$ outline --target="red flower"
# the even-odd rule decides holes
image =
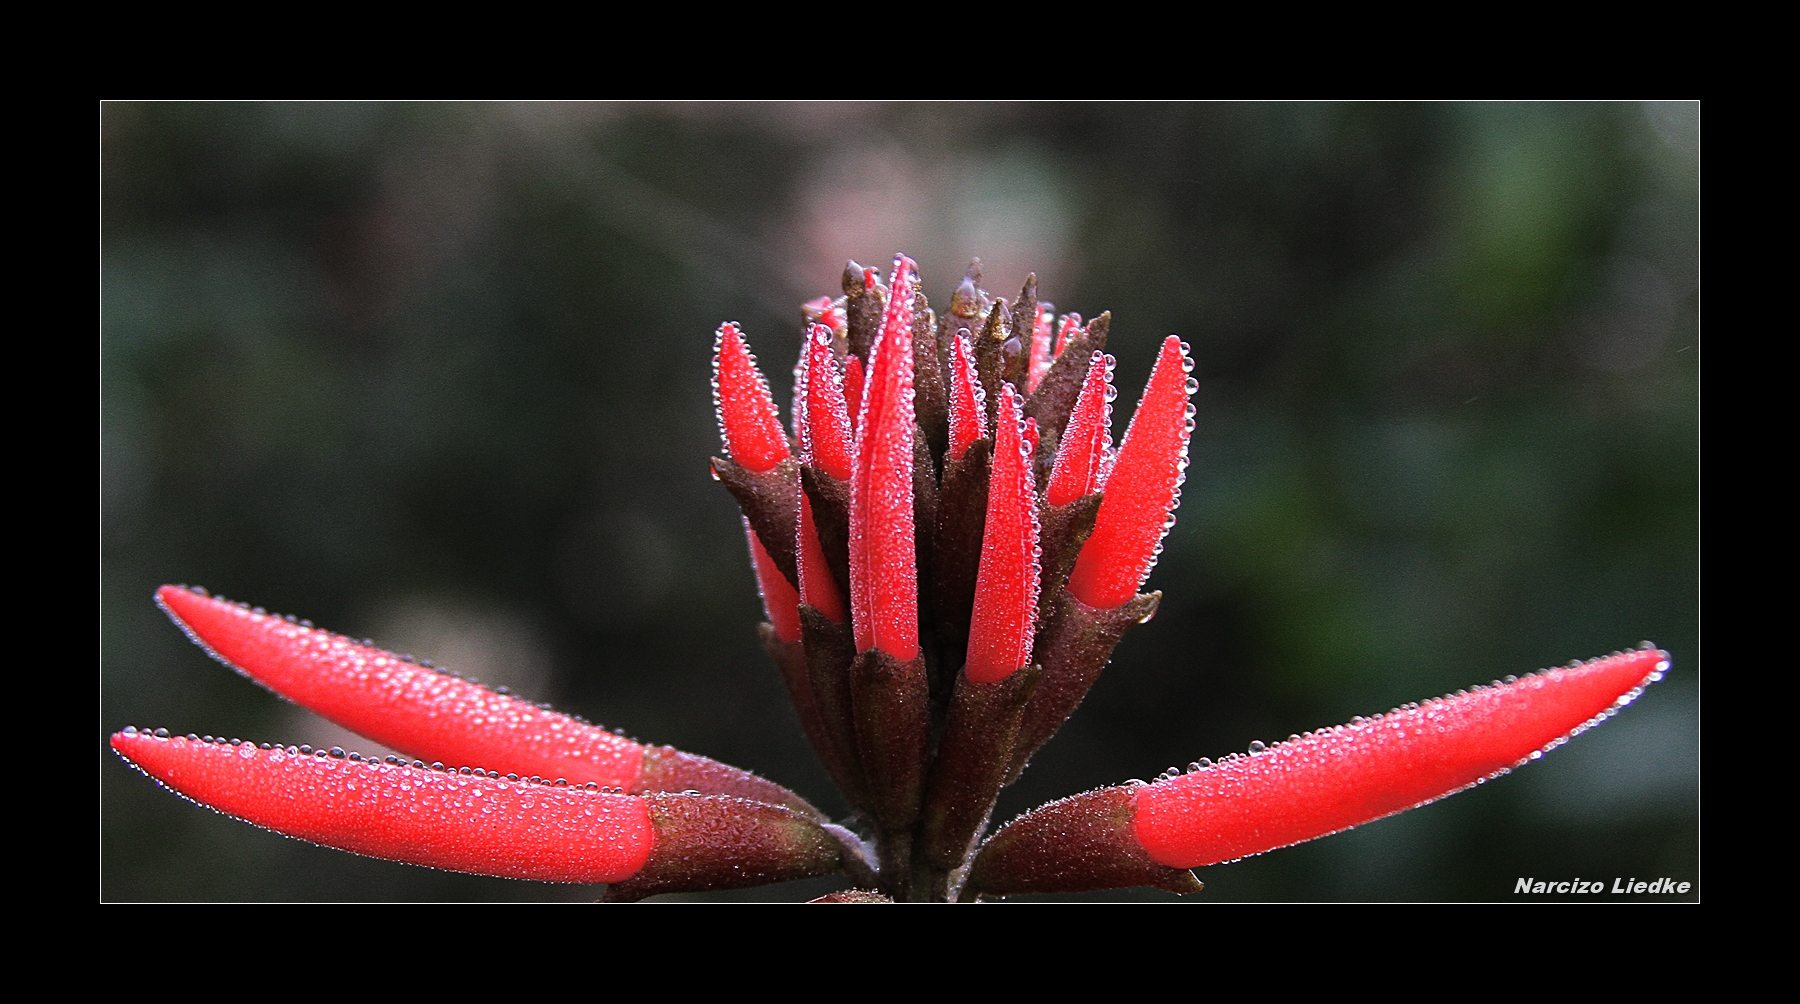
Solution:
[[[856,811],[853,834],[786,789],[742,770],[666,747],[651,746],[380,649],[193,590],[164,586],[156,599],[198,644],[248,677],[412,759],[124,729],[111,743],[126,760],[184,797],[278,832],[364,855],[478,874],[610,885],[609,898],[750,885],[839,871],[870,891],[851,899],[952,899],[1149,885],[1184,893],[1201,887],[1188,869],[1273,850],[1417,806],[1505,773],[1616,712],[1667,669],[1667,655],[1650,647],[1414,705],[1141,783],[1092,791],[1035,809],[982,840],[997,796],[1077,708],[1124,633],[1154,616],[1160,593],[1140,594],[1177,507],[1194,417],[1187,346],[1168,337],[1121,446],[1114,453],[1109,429],[1112,361],[1104,352],[1110,317],[1056,316],[1029,279],[1015,303],[990,296],[973,269],[939,318],[918,288],[913,262],[897,257],[890,282],[851,262],[840,299],[809,302],[791,438],[738,325],[718,329],[713,385],[724,450],[712,470],[741,503],[750,555],[769,620],[762,632],[811,744]]]

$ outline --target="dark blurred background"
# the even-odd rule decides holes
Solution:
[[[1436,805],[1300,847],[1200,872],[1209,889],[1192,900],[1506,900],[1518,876],[1698,879],[1698,105],[1686,104],[389,105],[112,104],[102,106],[101,890],[109,900],[585,899],[597,890],[452,875],[325,851],[232,821],[165,793],[110,754],[104,736],[128,724],[380,752],[208,660],[150,602],[156,585],[184,581],[421,656],[632,733],[757,770],[842,813],[755,638],[760,612],[733,501],[707,474],[717,444],[708,381],[713,329],[740,319],[785,405],[803,300],[833,292],[847,257],[882,266],[899,250],[913,255],[940,310],[972,254],[984,259],[989,289],[1012,297],[1028,269],[1061,310],[1113,311],[1121,436],[1161,337],[1175,331],[1192,344],[1202,391],[1183,507],[1150,586],[1167,594],[1156,621],[1128,637],[1087,703],[1000,804],[1002,820],[1046,800],[1493,679],[1653,640],[1673,652],[1674,673],[1614,721],[1514,775]],[[843,884],[822,879],[716,898],[803,898]]]

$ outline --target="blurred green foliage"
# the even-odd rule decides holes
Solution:
[[[1177,331],[1195,347],[1199,418],[1180,518],[1150,584],[1167,595],[1158,618],[1130,637],[1080,713],[1001,802],[1001,818],[1064,795],[1495,678],[1652,640],[1674,653],[1674,673],[1616,720],[1516,775],[1423,810],[1247,862],[1203,870],[1204,901],[1243,899],[1508,899],[1517,876],[1698,879],[1698,107],[1692,104],[567,105],[115,104],[102,106],[102,899],[591,899],[595,890],[471,878],[355,858],[255,830],[170,797],[104,751],[104,735],[128,723],[295,743],[341,736],[206,659],[149,602],[157,584],[185,581],[425,656],[597,720],[762,772],[841,813],[754,638],[760,614],[733,503],[706,475],[716,444],[708,382],[712,330],[740,319],[778,388],[798,347],[798,303],[834,289],[845,257],[882,265],[899,249],[915,255],[940,309],[971,253],[985,256],[990,289],[1009,296],[1031,267],[1061,310],[1113,311],[1120,436],[1161,336]],[[835,887],[824,881],[729,896],[798,898]]]

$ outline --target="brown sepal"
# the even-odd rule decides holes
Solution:
[[[988,820],[1011,763],[1015,741],[1028,702],[1042,673],[1036,665],[1022,668],[1002,680],[987,684],[971,682],[964,673],[957,673],[945,730],[932,766],[925,804],[922,834],[927,862],[934,868],[947,871],[963,865],[971,845]]]
[[[776,664],[788,692],[802,729],[822,763],[835,781],[844,773],[840,752],[818,706],[810,675],[805,646],[800,642],[784,642],[777,635],[772,625],[765,622],[759,625],[759,636],[765,650]]]
[[[850,686],[858,749],[869,785],[872,811],[878,826],[889,835],[909,831],[917,819],[923,791],[930,727],[929,692],[925,662],[921,655],[903,663],[877,648],[859,654],[851,665]]]
[[[1151,859],[1132,831],[1137,797],[1132,785],[1094,790],[1044,805],[1009,823],[984,844],[975,858],[962,897],[981,895],[1005,896],[1029,893],[1066,893],[1146,886],[1184,895],[1204,888],[1191,871],[1164,866]]]
[[[1105,312],[1088,323],[1081,333],[1072,336],[1062,352],[1055,360],[1036,390],[1025,403],[1024,415],[1036,421],[1042,438],[1059,441],[1086,378],[1093,351],[1104,351],[1110,323],[1110,312]]]
[[[915,425],[913,440],[914,448],[913,468],[916,581],[920,594],[916,602],[921,613],[928,615],[933,610],[929,594],[933,580],[932,573],[936,560],[936,536],[928,530],[936,526],[940,501],[939,483],[925,437],[921,429]],[[921,638],[929,634],[929,619],[921,621]]]
[[[1011,362],[1009,355],[1015,359],[1019,356],[1018,343],[1008,325],[1008,305],[1004,299],[996,299],[983,326],[975,337],[972,345],[978,377],[984,391],[986,406],[984,419],[991,436],[1000,397],[1000,385],[1007,380]]]
[[[939,459],[944,456],[948,443],[948,393],[944,351],[938,341],[936,319],[924,294],[920,292],[914,295],[912,341],[914,353],[914,403],[916,420],[929,446],[932,463],[930,467],[935,478]]]
[[[1102,497],[1101,493],[1095,492],[1060,507],[1043,506],[1039,508],[1040,582],[1040,604],[1038,618],[1040,624],[1048,623],[1055,601],[1065,584],[1081,549],[1092,533]]]
[[[798,520],[799,462],[790,456],[766,472],[754,473],[727,459],[716,457],[712,461],[713,472],[738,501],[740,508],[777,567],[797,590],[798,586],[795,549]]]
[[[827,894],[808,901],[807,904],[892,904],[894,900],[876,891],[861,889],[848,889]]]
[[[646,796],[654,835],[653,849],[644,867],[628,880],[610,886],[603,898],[611,902],[629,902],[660,893],[737,888],[775,883],[825,874],[839,869],[843,850],[838,840],[807,816],[784,807],[732,797],[689,794],[654,794]]]
[[[942,647],[939,657],[950,672],[960,668],[966,648],[982,543],[990,484],[993,440],[986,438],[973,442],[960,460],[947,459],[939,497],[936,527],[937,555],[932,587],[935,631]]]
[[[821,755],[821,761],[851,805],[865,811],[870,805],[869,791],[856,741],[855,721],[850,688],[850,667],[855,655],[853,634],[850,624],[833,622],[812,606],[802,603],[799,608],[807,673],[816,710],[831,756]]]
[[[848,351],[863,359],[865,366],[869,363],[869,349],[881,329],[889,290],[878,279],[873,289],[866,288],[864,278],[864,267],[852,260],[848,262],[843,277],[843,290],[846,297],[845,307]]]
[[[848,565],[848,518],[849,484],[807,464],[801,467],[801,484],[811,502],[814,522],[823,552],[842,596],[850,596]]]
[[[1106,665],[1116,645],[1128,630],[1153,618],[1162,593],[1141,594],[1113,609],[1096,609],[1083,604],[1063,589],[1059,589],[1048,620],[1042,625],[1034,641],[1033,659],[1043,667],[1043,676],[1029,704],[1020,731],[1007,784],[1018,778],[1030,757],[1068,721]]]
[[[788,807],[823,822],[827,817],[804,799],[782,786],[743,769],[667,746],[646,746],[638,780],[638,793],[665,793],[690,791],[729,796]]]

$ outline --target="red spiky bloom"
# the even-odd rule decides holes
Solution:
[[[948,451],[951,459],[961,460],[973,443],[986,437],[985,419],[986,405],[985,393],[976,374],[976,363],[968,339],[958,336],[953,343],[951,359],[951,388],[948,405],[949,444]]]
[[[1037,502],[1032,473],[1033,443],[1025,442],[1020,414],[1021,404],[1011,384],[1003,385],[998,415],[985,527],[965,671],[975,683],[995,683],[1028,664],[1038,604],[1039,572]]]
[[[1099,789],[1036,808],[982,839],[997,797],[1077,708],[1125,633],[1154,616],[1161,593],[1141,594],[1179,499],[1193,417],[1187,347],[1168,337],[1119,451],[1110,450],[1110,316],[1055,315],[1029,277],[1014,302],[987,293],[973,265],[939,317],[918,288],[914,263],[901,255],[886,286],[874,270],[849,262],[839,296],[807,302],[792,414],[795,457],[767,384],[736,324],[721,325],[715,342],[714,393],[724,452],[711,467],[741,505],[752,566],[768,620],[761,632],[808,739],[854,809],[861,836],[827,822],[804,798],[749,772],[665,746],[649,745],[374,646],[181,587],[163,587],[156,601],[207,652],[275,692],[403,754],[376,763],[353,753],[126,730],[111,739],[119,756],[182,796],[262,827],[355,853],[418,865],[515,878],[609,884],[607,899],[758,884],[839,871],[860,888],[830,901],[944,900],[1147,885],[1185,894],[1201,888],[1189,869],[1265,852],[1421,805],[1510,771],[1612,714],[1668,669],[1667,654],[1649,648],[1416,704],[1142,782]]]
[[[755,474],[768,471],[790,456],[789,446],[767,383],[743,339],[736,324],[727,322],[720,327],[716,336],[714,371],[714,399],[725,450],[734,461]]]
[[[1046,502],[1051,506],[1066,505],[1100,489],[1102,480],[1102,467],[1110,446],[1110,407],[1114,392],[1111,380],[1114,363],[1112,357],[1097,351],[1092,355],[1081,391],[1064,432],[1052,475],[1046,489]]]
[[[856,435],[849,510],[849,566],[852,615],[857,651],[880,650],[905,663],[918,655],[918,595],[914,513],[914,406],[911,291],[917,269],[909,258],[896,257],[891,297],[872,354]]]
[[[1188,373],[1192,366],[1185,345],[1172,335],[1164,343],[1153,373],[1106,483],[1106,490],[1091,537],[1081,553],[1069,581],[1069,592],[1090,607],[1113,609],[1131,599],[1148,574],[1170,524],[1185,474],[1188,441],[1192,430],[1192,409],[1188,399],[1197,387]]]

